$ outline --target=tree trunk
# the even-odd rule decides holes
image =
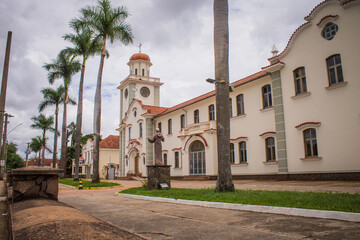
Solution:
[[[81,72],[81,76],[79,85],[78,104],[77,113],[75,139],[75,170],[74,181],[78,181],[79,179],[79,162],[81,142],[82,122],[83,102],[83,86],[84,82],[85,64],[85,58],[84,58]]]
[[[41,164],[42,168],[44,166],[45,158],[46,141],[46,131],[44,128],[43,133],[43,144],[42,155]]]
[[[53,158],[53,168],[57,167],[56,166],[57,154],[57,149],[58,133],[58,115],[59,109],[58,105],[56,105],[55,114],[55,126],[54,141]]]
[[[61,178],[65,178],[66,176],[66,155],[67,137],[67,105],[68,91],[68,87],[66,83],[67,82],[64,82],[65,88],[64,100],[63,119],[62,129],[61,144],[61,168],[62,168],[64,172],[60,177]]]
[[[101,58],[98,75],[97,84],[94,102],[94,142],[93,163],[93,170],[92,183],[96,183],[100,182],[99,173],[99,144],[100,140],[101,118],[101,91],[102,75],[104,63],[106,52],[106,36],[104,36],[103,39],[103,45],[102,49]]]
[[[234,185],[232,180],[230,160],[230,123],[229,100],[229,77],[228,54],[229,41],[228,22],[228,0],[214,0],[214,41],[215,63],[216,111],[217,136],[218,168],[218,177],[216,186],[216,190],[221,192],[228,191],[234,191]]]

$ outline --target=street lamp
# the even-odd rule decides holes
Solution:
[[[215,84],[217,81],[215,79],[207,78],[205,81],[211,84]],[[234,86],[233,84],[229,84],[229,92],[234,92]],[[225,80],[221,80],[217,82],[224,84],[222,83],[226,83],[226,82]]]

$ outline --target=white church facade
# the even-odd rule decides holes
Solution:
[[[230,128],[231,170],[234,178],[317,179],[337,179],[360,180],[360,150],[360,31],[356,28],[360,23],[360,1],[333,0],[320,3],[305,18],[306,22],[293,33],[285,49],[280,54],[273,48],[273,55],[269,60],[269,65],[264,67],[258,72],[234,82],[234,91],[230,93],[229,106],[231,111]],[[213,179],[217,177],[217,147],[215,111],[215,91],[210,92],[169,108],[160,107],[160,88],[162,83],[159,78],[151,77],[150,69],[152,64],[148,55],[136,52],[129,60],[130,75],[117,86],[120,91],[120,105],[119,146],[120,150],[119,163],[119,176],[139,175],[146,176],[146,166],[154,164],[153,145],[146,140],[153,136],[156,128],[160,129],[165,139],[162,148],[164,161],[171,166],[171,177],[182,178],[197,176]]]

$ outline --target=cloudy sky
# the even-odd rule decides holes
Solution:
[[[116,129],[119,124],[119,92],[116,88],[129,72],[127,63],[131,55],[139,51],[138,44],[142,42],[142,51],[150,56],[152,64],[151,75],[159,78],[164,84],[161,88],[161,106],[169,107],[212,90],[214,86],[206,83],[204,79],[214,77],[213,26],[213,2],[209,0],[112,0],[112,6],[126,6],[131,15],[127,21],[131,24],[134,36],[134,45],[124,46],[118,42],[107,46],[111,56],[106,61],[103,75],[102,124],[101,134],[105,137],[111,134],[117,134]],[[34,137],[41,134],[40,130],[31,129],[31,117],[39,114],[38,105],[42,101],[41,88],[56,87],[63,81],[58,79],[53,86],[49,85],[46,70],[41,67],[56,57],[60,50],[70,45],[62,39],[63,34],[72,32],[68,24],[72,18],[79,16],[79,10],[86,5],[94,6],[98,2],[94,0],[0,0],[0,67],[3,68],[7,34],[8,30],[13,33],[6,103],[6,111],[16,117],[10,119],[8,140],[17,144],[21,155],[25,157],[26,144]],[[238,0],[229,0],[230,64],[230,80],[235,81],[258,71],[266,65],[273,43],[282,51],[294,30],[304,22],[304,18],[321,0],[254,0],[250,1]],[[91,133],[93,121],[93,105],[99,57],[88,60],[85,78],[83,134]],[[80,75],[73,76],[69,94],[76,100]],[[76,107],[71,105],[68,109],[68,123],[76,120]],[[43,113],[51,116],[54,112],[54,107],[49,107]],[[48,143],[51,149],[53,145],[53,133],[50,134]],[[61,115],[59,122],[60,128],[62,123]],[[47,158],[52,156],[47,152]]]

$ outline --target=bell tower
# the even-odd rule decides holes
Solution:
[[[160,106],[160,86],[164,83],[161,83],[159,78],[151,77],[150,74],[150,69],[152,65],[150,58],[147,54],[141,52],[141,43],[139,46],[139,52],[132,55],[129,60],[127,64],[129,67],[129,75],[122,81],[118,87],[120,91],[120,119],[124,119],[124,115],[127,110],[133,99],[141,100],[144,105],[156,106]]]

